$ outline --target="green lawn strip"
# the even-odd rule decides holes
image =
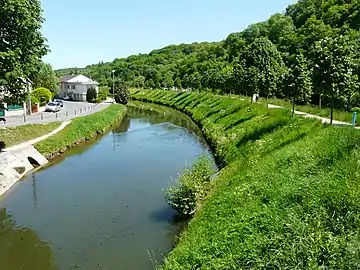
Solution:
[[[92,138],[95,136],[104,132],[123,117],[126,111],[126,107],[119,104],[113,104],[99,112],[86,116],[73,119],[71,123],[58,133],[34,145],[38,151],[48,158],[51,158],[73,146],[79,143]]]
[[[199,125],[215,151],[214,153],[222,168],[218,178],[214,181],[210,192],[203,202],[201,208],[190,222],[186,231],[182,233],[177,246],[167,257],[161,269],[339,269],[359,269],[360,253],[360,176],[358,172],[358,161],[360,157],[360,140],[359,131],[349,127],[324,126],[317,120],[298,117],[292,118],[289,111],[268,109],[261,105],[235,99],[223,98],[209,94],[191,93],[191,102],[185,108],[183,101],[171,98],[178,94],[168,91],[155,94],[150,91],[137,91],[132,98],[159,103],[180,109],[190,115]]]
[[[6,127],[4,124],[4,127],[0,127],[0,141],[4,141],[7,147],[22,143],[49,133],[60,126],[61,123],[57,122],[52,123],[36,124],[31,124],[13,127]]]

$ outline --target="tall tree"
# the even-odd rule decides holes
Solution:
[[[311,96],[312,88],[311,73],[308,67],[307,61],[301,52],[296,58],[288,74],[288,82],[289,82],[288,86],[290,90],[290,93],[292,97],[292,116],[294,116],[295,106],[296,101],[301,101],[299,102],[305,103],[309,101]]]
[[[330,122],[333,123],[333,114],[335,98],[340,98],[346,96],[350,96],[352,91],[356,89],[358,85],[358,78],[355,72],[359,59],[356,59],[356,53],[354,45],[350,42],[349,37],[341,35],[335,38],[329,37],[321,40],[315,43],[314,64],[315,62],[315,74],[323,84],[327,86],[325,89],[325,94],[331,98],[331,109]]]
[[[241,64],[237,64],[242,68],[240,68],[244,74],[246,79],[238,78],[249,89],[253,88],[255,91],[259,91],[260,94],[267,97],[270,95],[275,94],[278,86],[283,79],[286,71],[286,69],[281,55],[274,44],[268,38],[258,38],[248,46],[246,48],[242,53],[240,57],[242,59]],[[239,76],[239,73],[235,73],[235,76]]]
[[[6,90],[5,100],[9,102],[14,102],[18,103],[24,101],[27,95],[26,91],[24,91],[24,83],[22,78],[33,80],[41,62],[41,58],[47,53],[47,48],[45,44],[45,40],[40,31],[43,21],[41,5],[39,0],[2,0],[0,3],[0,83]]]

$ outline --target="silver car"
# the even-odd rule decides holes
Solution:
[[[45,110],[45,112],[57,112],[61,110],[61,106],[56,102],[50,102],[46,105]]]

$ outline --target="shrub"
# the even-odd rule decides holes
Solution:
[[[32,105],[40,103],[39,99],[33,95],[31,95],[31,103]]]
[[[86,100],[89,102],[94,102],[97,98],[97,94],[98,96],[96,89],[93,87],[92,87],[88,89],[86,95]]]
[[[128,90],[125,84],[121,81],[116,81],[114,87],[114,96],[116,103],[119,103],[125,105],[128,103],[128,99],[130,95]]]
[[[98,104],[99,103],[106,100],[109,95],[109,88],[107,87],[100,87],[99,90],[97,100]]]
[[[206,194],[209,188],[209,185],[212,174],[214,173],[212,160],[207,156],[203,155],[190,167],[185,169],[183,173],[181,173],[177,183],[173,183],[172,185],[167,188],[165,197],[169,205],[175,209],[180,215],[185,216],[192,216],[196,212],[198,204],[202,201]]]
[[[49,89],[45,88],[37,88],[32,92],[32,96],[37,99],[40,103],[41,106],[45,105],[48,102],[52,99],[53,95],[51,91]]]

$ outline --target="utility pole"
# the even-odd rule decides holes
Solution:
[[[113,80],[113,90],[112,88],[113,92],[113,103],[115,103],[114,92],[114,76],[115,70],[112,70]]]

